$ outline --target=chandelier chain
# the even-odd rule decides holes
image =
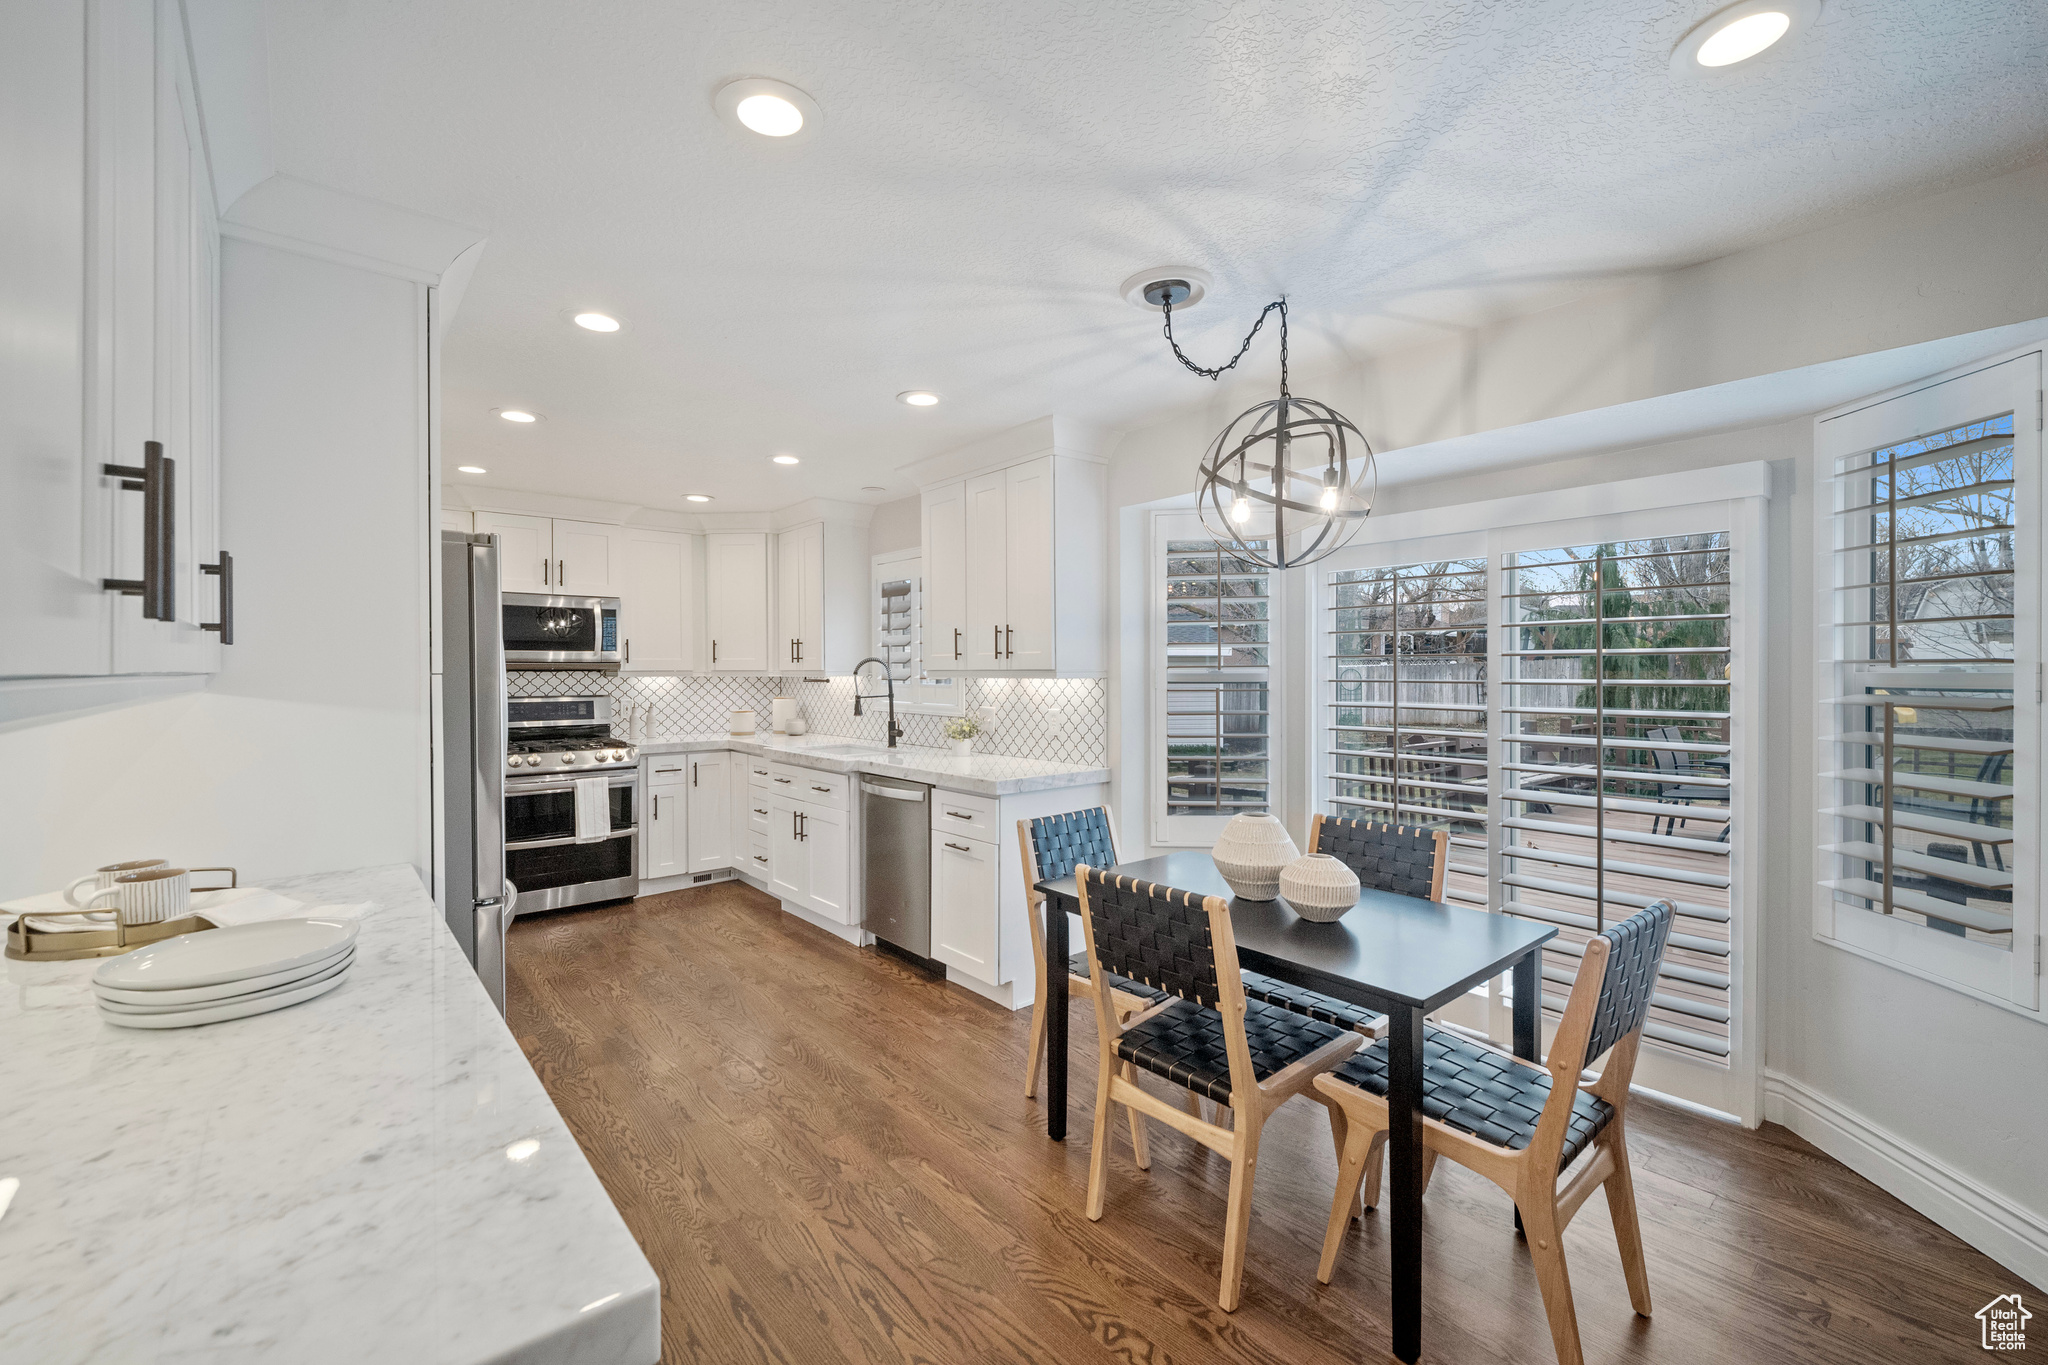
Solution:
[[[1243,359],[1269,314],[1276,310],[1280,313],[1281,373],[1280,394],[1289,397],[1287,305],[1284,298],[1268,303],[1234,356],[1223,365],[1214,368],[1197,365],[1179,348],[1172,331],[1172,304],[1170,295],[1161,301],[1164,318],[1164,334],[1175,356],[1189,370],[1200,376],[1214,380],[1235,367]]]

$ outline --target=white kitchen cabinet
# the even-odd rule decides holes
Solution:
[[[1000,982],[999,844],[953,834],[934,832],[932,847],[931,905],[932,957],[991,986]]]
[[[698,602],[695,579],[696,538],[685,533],[625,527],[623,539],[624,572],[620,591],[624,663],[621,672],[684,673],[694,671]]]
[[[713,532],[705,536],[705,611],[711,651],[709,670],[722,673],[764,673],[773,671],[769,641],[769,536],[762,532]]]
[[[868,651],[867,590],[867,528],[822,520],[777,534],[777,589],[776,668],[783,673],[840,676],[848,675]]]
[[[729,753],[727,778],[728,794],[728,847],[732,866],[745,869],[752,842],[752,822],[751,779],[746,755]]]
[[[764,799],[753,803],[765,807],[770,889],[783,900],[839,925],[855,922],[853,893],[854,865],[846,778],[818,773],[819,784],[813,787],[803,780],[807,770],[776,765]],[[761,796],[764,789],[754,786],[753,795]]]
[[[689,841],[687,835],[689,812],[689,788],[687,782],[671,778],[663,781],[650,781],[645,786],[645,816],[641,828],[642,865],[640,875],[645,880],[680,876],[689,871]],[[659,761],[661,767],[680,766]]]
[[[217,425],[218,235],[212,190],[178,7],[155,0],[51,0],[0,7],[0,144],[5,146],[7,250],[0,255],[0,362],[9,453],[0,460],[0,568],[9,588],[0,604],[0,677],[215,672],[220,666],[220,639],[200,626],[218,621],[218,581],[201,570],[218,555]],[[140,596],[115,595],[102,580],[142,580],[144,498],[103,466],[139,467],[152,440],[174,467],[167,518],[173,542],[150,578],[167,586],[170,615],[147,620]]]
[[[627,579],[626,564],[629,531],[620,525],[556,519],[552,523],[555,591],[576,596],[619,596]]]
[[[473,515],[470,511],[444,508],[441,513],[441,530],[471,535],[474,526]]]
[[[499,539],[499,567],[501,592],[550,593],[554,591],[553,545],[552,520],[545,517],[482,511],[475,513],[475,534],[496,534]]]
[[[800,818],[805,804],[785,794],[777,793],[768,797],[769,849],[768,880],[771,892],[786,901],[800,905],[808,904],[810,889],[809,854],[799,834]]]
[[[852,853],[848,813],[820,803],[805,803],[799,823],[800,841],[807,852],[809,883],[806,905],[817,914],[843,924],[852,924]]]
[[[1048,455],[929,488],[923,493],[926,638],[942,652],[955,629],[960,632],[960,672],[981,675],[1013,673],[1034,676],[1102,676],[1105,664],[1105,529],[1101,465],[1078,458]]]
[[[968,540],[964,483],[957,481],[927,493],[922,500],[923,585],[923,634],[926,668],[931,671],[966,665]]]
[[[688,755],[689,781],[687,792],[688,816],[688,867],[691,872],[718,871],[736,864],[731,839],[731,770],[735,757],[729,750]]]

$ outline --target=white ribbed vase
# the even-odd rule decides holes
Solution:
[[[1339,919],[1357,903],[1361,885],[1358,876],[1341,860],[1327,854],[1310,854],[1295,860],[1283,870],[1280,880],[1280,894],[1303,919],[1327,923]]]
[[[1274,815],[1246,813],[1231,818],[1211,853],[1218,871],[1240,899],[1268,902],[1279,897],[1281,870],[1299,857],[1299,851],[1281,822]]]

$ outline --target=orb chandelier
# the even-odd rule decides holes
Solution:
[[[1370,513],[1376,493],[1376,469],[1371,446],[1357,426],[1328,404],[1291,395],[1288,372],[1287,304],[1284,298],[1268,304],[1232,359],[1221,367],[1200,367],[1182,352],[1172,334],[1172,308],[1191,297],[1188,281],[1162,278],[1144,286],[1142,298],[1163,311],[1164,333],[1175,356],[1193,373],[1215,380],[1240,362],[1269,315],[1279,313],[1281,375],[1279,396],[1240,413],[1211,442],[1198,467],[1198,506],[1204,527],[1221,548],[1268,569],[1289,569],[1321,560],[1349,543]]]

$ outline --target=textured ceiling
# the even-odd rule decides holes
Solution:
[[[1212,270],[1217,292],[1187,319],[1190,350],[1219,359],[1274,291],[1291,295],[1298,368],[1520,310],[1619,275],[1707,259],[1851,212],[1995,173],[2048,152],[2048,4],[2006,0],[1829,0],[1814,26],[1718,84],[1673,78],[1667,54],[1717,0],[1125,0],[1116,3],[794,0],[779,4],[443,0],[433,3],[271,0],[265,12],[279,170],[486,229],[491,237],[443,355],[447,462],[488,465],[488,484],[680,507],[686,490],[716,494],[715,511],[776,507],[806,496],[903,496],[897,465],[1055,410],[1127,426],[1207,396],[1165,353],[1155,323],[1114,294],[1131,271],[1179,260]],[[770,75],[807,89],[824,111],[818,135],[792,147],[733,132],[711,113],[712,90],[738,75]],[[583,333],[568,314],[593,307],[625,320],[617,335]],[[489,415],[495,406],[531,407],[550,420],[517,430]],[[944,406],[913,412],[893,399],[912,386],[940,390]]]

